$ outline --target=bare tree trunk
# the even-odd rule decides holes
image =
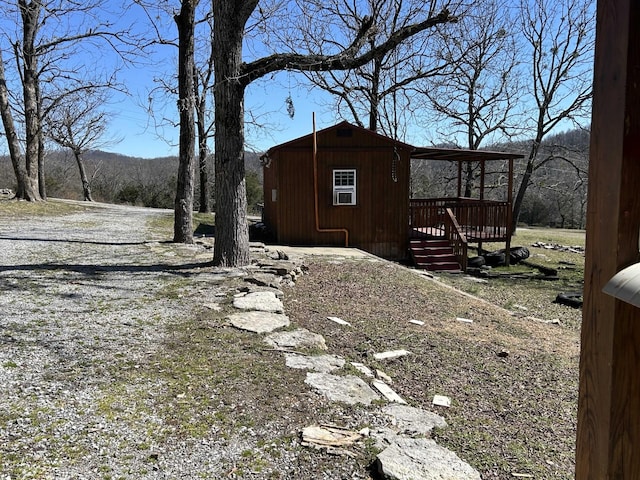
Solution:
[[[224,211],[224,215],[216,215],[216,237],[214,247],[214,264],[221,266],[242,266],[250,264],[248,230],[246,215],[247,202],[246,195],[244,155],[244,94],[245,84],[240,81],[239,75],[242,62],[242,42],[245,22],[254,7],[246,4],[251,2],[244,2],[246,10],[244,17],[235,3],[224,0],[213,0],[214,16],[214,60],[216,87],[214,91],[215,111],[215,185],[216,213]]]
[[[83,197],[84,201],[93,201],[90,186],[82,158],[82,153],[78,150],[72,150],[78,167],[83,189]]]
[[[531,182],[531,178],[534,171],[535,161],[540,146],[540,142],[536,140],[532,144],[528,158],[526,167],[513,204],[512,227],[512,233],[515,233],[519,219],[525,194]]]
[[[195,138],[194,101],[194,44],[195,10],[198,0],[183,0],[180,13],[174,17],[179,33],[179,48],[178,69],[179,97],[178,104],[180,121],[179,150],[179,164],[177,184],[177,189],[174,206],[175,210],[174,221],[174,236],[173,241],[179,243],[193,243],[193,222],[192,218],[194,194]]]
[[[2,56],[2,52],[0,49],[0,114],[2,118],[4,130],[6,136],[11,159],[18,186],[16,193],[16,198],[24,198],[25,194],[24,192],[26,181],[26,172],[22,166],[21,149],[16,130],[9,102],[8,92],[6,84],[4,65]]]
[[[200,196],[199,207],[199,213],[207,213],[211,212],[210,190],[209,174],[207,162],[208,153],[206,119],[206,92],[202,92],[196,110],[197,119],[198,141],[199,171]]]
[[[27,5],[26,0],[19,0],[23,22],[23,42],[22,46],[23,66],[23,84],[26,148],[25,152],[26,170],[24,198],[31,201],[38,201],[42,200],[39,190],[39,155],[41,128],[38,112],[37,65],[38,54],[35,50],[34,43],[38,28],[38,23],[41,7],[40,2],[32,2]]]
[[[37,113],[38,123],[39,127],[37,136],[38,138],[38,188],[41,199],[45,201],[47,200],[45,170],[45,152],[42,119],[42,101],[39,82],[36,82]]]

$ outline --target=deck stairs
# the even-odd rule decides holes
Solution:
[[[420,239],[410,239],[410,250],[411,256],[417,268],[432,271],[439,271],[460,272],[462,268],[455,255],[451,243],[446,239]]]

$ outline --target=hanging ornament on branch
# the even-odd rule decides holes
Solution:
[[[289,95],[285,100],[285,102],[287,106],[287,113],[291,119],[293,119],[295,115],[295,109],[294,105],[293,100],[290,94]]]

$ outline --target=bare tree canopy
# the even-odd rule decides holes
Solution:
[[[389,136],[396,138],[404,137],[410,112],[416,108],[416,96],[408,94],[408,87],[419,80],[440,74],[449,65],[449,61],[439,61],[433,42],[437,29],[433,27],[407,39],[393,49],[374,55],[371,61],[354,69],[304,72],[312,84],[330,93],[335,98],[334,109],[338,116],[375,131],[379,130]],[[412,0],[400,0],[393,2],[369,0],[361,12],[343,0],[332,0],[307,13],[307,17],[315,16],[322,10],[330,10],[335,20],[331,39],[334,44],[346,51],[364,16],[372,12],[372,16],[379,19],[373,32],[368,35],[367,46],[373,51],[379,43],[386,41],[385,32],[396,31],[406,26],[416,18],[424,7],[424,2]],[[321,52],[326,50],[326,39],[315,35],[313,31],[304,31],[311,50]],[[294,51],[300,39],[284,37],[280,40]],[[301,22],[300,30],[315,25],[310,17]]]
[[[535,106],[531,110],[527,125],[533,132],[527,161],[513,207],[513,229],[515,230],[526,191],[531,183],[532,176],[543,160],[538,154],[542,140],[562,122],[579,126],[588,123],[592,90],[592,71],[595,36],[595,9],[593,0],[521,0],[521,24],[528,61],[530,83],[528,92]]]
[[[20,153],[13,148],[11,152],[13,164],[25,166],[15,170],[18,186],[18,195],[22,198],[35,201],[47,198],[44,177],[44,138],[42,126],[44,117],[66,96],[99,86],[106,88],[117,87],[114,76],[119,67],[116,63],[104,68],[101,63],[101,49],[107,48],[115,52],[120,61],[120,66],[137,54],[139,43],[132,35],[130,26],[121,22],[126,10],[126,5],[117,6],[107,0],[92,0],[80,3],[70,0],[56,1],[16,0],[0,2],[0,13],[7,19],[13,19],[16,28],[13,32],[6,30],[0,38],[0,48],[5,52],[11,52],[12,58],[4,57],[5,80],[13,94],[8,97],[6,107],[12,109],[15,124],[8,129],[23,132]],[[114,22],[118,18],[120,22],[119,28],[114,28]]]

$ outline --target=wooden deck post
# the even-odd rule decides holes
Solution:
[[[592,129],[591,134],[585,280],[580,372],[580,386],[576,459],[576,479],[640,479],[640,309],[604,294],[602,288],[616,272],[639,260],[638,245],[640,222],[640,71],[640,3],[635,0],[598,0]]]

